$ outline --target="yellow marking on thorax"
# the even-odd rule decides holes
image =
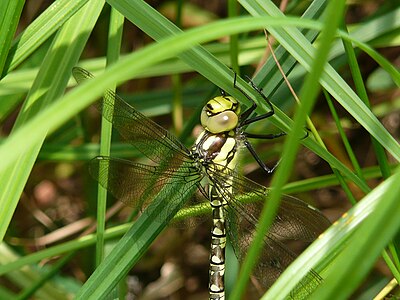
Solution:
[[[216,163],[223,165],[226,165],[226,161],[228,157],[228,155],[234,148],[236,144],[235,138],[229,137],[226,141],[224,145],[221,149],[220,153],[215,157],[213,161]],[[229,164],[228,167],[232,166],[234,164],[232,163],[236,161],[236,154],[234,158]]]

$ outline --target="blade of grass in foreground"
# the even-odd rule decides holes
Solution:
[[[18,25],[19,20],[25,1],[23,0],[5,0],[0,2],[0,75],[1,73],[0,79],[5,76],[5,72],[3,70],[9,51],[12,39],[14,35]]]
[[[14,126],[11,137],[22,128],[42,110],[46,107],[53,101],[62,95],[69,79],[71,70],[78,60],[89,34],[95,23],[104,3],[100,0],[96,0],[89,3],[77,14],[66,23],[58,33],[50,48],[50,53],[46,56],[38,75],[28,95],[23,108],[20,113]],[[45,123],[41,123],[42,131],[38,133],[38,127],[35,126],[27,128],[28,132],[22,136],[18,147],[12,147],[6,151],[16,154],[15,149],[21,150],[15,158],[15,162],[0,171],[0,221],[0,240],[2,240],[6,231],[19,199],[48,130]],[[37,134],[36,139],[29,144],[23,142],[27,137],[32,135],[32,131]],[[56,111],[55,114],[58,115],[64,111]],[[6,142],[10,140],[10,136]],[[7,146],[2,145],[2,148]]]
[[[7,72],[12,71],[48,40],[50,36],[57,32],[63,24],[69,20],[88,0],[77,0],[73,1],[67,0],[58,0],[51,5],[20,34],[13,41],[6,63]]]
[[[398,168],[396,173],[376,188],[353,207],[344,215],[316,241],[294,261],[265,295],[262,299],[280,299],[280,295],[287,295],[293,287],[293,283],[305,275],[306,271],[311,268],[323,273],[324,281],[316,290],[313,299],[348,299],[351,290],[355,290],[362,279],[371,268],[383,249],[398,231],[400,226],[399,209],[398,201],[400,173]]]
[[[109,28],[107,54],[107,64],[109,65],[117,61],[119,57],[121,43],[123,30],[124,18],[119,12],[112,8],[111,11]],[[97,225],[96,261],[96,265],[100,264],[104,257],[104,241],[105,221],[107,197],[107,191],[100,185],[98,186]],[[106,156],[110,156],[112,124],[102,117],[101,130],[100,155]],[[112,90],[115,92],[115,86]]]
[[[299,141],[298,137],[305,125],[306,118],[310,113],[314,105],[320,88],[319,83],[319,79],[323,72],[328,57],[330,46],[332,43],[336,30],[343,15],[345,4],[345,0],[332,2],[327,7],[325,23],[321,34],[319,46],[316,52],[311,71],[306,78],[299,95],[301,105],[297,108],[294,119],[294,125],[285,142],[281,162],[278,166],[271,183],[272,188],[268,202],[263,208],[258,225],[256,234],[242,266],[237,285],[231,295],[231,299],[240,299],[244,293],[252,270],[264,244],[264,238],[274,219],[279,206],[283,187],[287,181],[291,172],[299,146]],[[296,283],[296,287],[302,284],[303,278]],[[281,295],[288,297],[291,294]],[[304,279],[308,280],[305,275]]]

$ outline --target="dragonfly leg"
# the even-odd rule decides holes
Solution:
[[[252,104],[248,109],[241,114],[242,121],[243,120],[245,120],[249,118],[249,117],[252,113],[257,107],[257,105],[251,97],[242,89],[238,86],[236,85],[237,79],[237,74],[235,71],[234,76],[234,81],[233,86],[243,94]]]
[[[250,77],[246,76],[246,79],[249,80],[249,83],[256,92],[263,98],[270,109],[270,111],[265,114],[258,116],[250,118],[251,115],[257,107],[257,105],[251,97],[242,89],[238,86],[236,84],[237,79],[237,75],[238,74],[234,73],[234,88],[238,89],[246,98],[252,102],[252,105],[245,111],[241,114],[241,120],[240,127],[256,122],[260,120],[268,118],[275,114],[274,109],[272,104],[264,94],[262,91],[262,89],[255,85],[253,81],[252,81]]]
[[[264,139],[273,139],[281,137],[287,134],[285,132],[281,132],[276,134],[256,134],[244,132],[243,135],[247,138]]]
[[[275,164],[272,168],[268,167],[260,158],[257,154],[255,150],[251,144],[247,139],[246,141],[245,139],[244,144],[259,165],[267,174],[271,174],[275,169],[278,166],[279,162]],[[276,137],[271,137],[274,138]]]

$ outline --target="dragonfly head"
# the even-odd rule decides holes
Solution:
[[[204,128],[205,129],[213,133],[217,133],[226,132],[231,130],[237,127],[240,113],[240,109],[238,101],[234,98],[230,96],[218,96],[207,102],[207,104],[203,108],[201,115],[201,123]]]

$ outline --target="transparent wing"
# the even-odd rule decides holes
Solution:
[[[135,208],[141,210],[150,204],[156,195],[163,192],[165,185],[179,185],[179,187],[189,187],[200,182],[202,176],[192,166],[184,163],[174,172],[167,168],[146,165],[135,163],[127,160],[101,156],[99,156],[90,161],[89,171],[92,176],[106,189],[115,197],[127,205]],[[169,194],[164,196],[168,200]],[[168,206],[164,209],[168,210]]]
[[[176,138],[163,128],[142,114],[127,103],[111,90],[106,90],[103,97],[103,101],[98,104],[98,108],[101,112],[104,118],[111,122],[125,140],[134,146],[147,157],[157,163],[168,161],[171,167],[175,164],[179,165],[184,161],[190,159],[190,151]],[[72,72],[74,77],[78,83],[93,77],[91,73],[81,68],[75,67]]]
[[[315,240],[324,230],[330,226],[330,222],[318,211],[295,197],[283,196],[277,215],[271,228],[264,240],[264,247],[253,273],[259,284],[266,290],[271,286],[297,255],[287,246],[286,242],[299,240],[309,242]],[[227,217],[227,232],[236,254],[239,260],[243,260],[254,237],[258,219],[264,204],[268,199],[269,193],[268,189],[242,176],[237,175],[234,171],[230,170],[219,171],[215,168],[211,167],[208,172],[222,197],[227,201],[226,211]],[[293,292],[307,295],[323,280],[314,270],[310,270],[307,276]],[[232,183],[232,188],[227,187],[226,182]]]

